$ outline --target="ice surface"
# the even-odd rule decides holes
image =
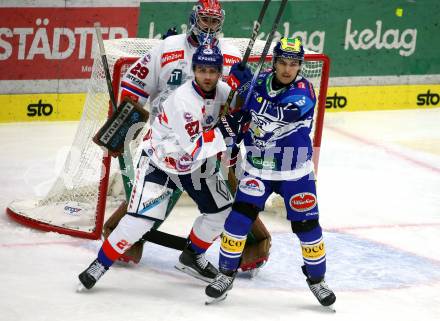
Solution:
[[[93,260],[101,241],[88,241],[54,233],[45,233],[29,229],[10,221],[5,214],[0,215],[0,320],[11,321],[91,320],[96,321],[127,320],[204,320],[366,320],[397,320],[401,321],[440,320],[440,120],[440,109],[422,110],[344,113],[327,113],[319,164],[318,194],[322,225],[326,242],[328,266],[327,281],[337,294],[336,315],[323,309],[309,291],[300,270],[301,261],[298,239],[289,232],[289,223],[280,215],[263,214],[262,218],[273,234],[273,247],[270,261],[255,279],[241,274],[226,300],[217,305],[205,306],[204,283],[182,274],[173,268],[179,252],[152,244],[146,245],[143,258],[139,265],[115,265],[100,281],[92,291],[76,294],[77,275]],[[75,132],[77,123],[0,124],[0,139],[2,150],[0,157],[0,207],[5,208],[10,201],[44,195],[56,175]],[[187,233],[196,212],[196,208],[179,206],[164,225],[164,229],[182,235]],[[211,261],[217,262],[218,243],[207,253]]]

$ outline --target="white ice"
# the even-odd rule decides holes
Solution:
[[[262,218],[274,235],[270,261],[256,278],[250,279],[245,275],[239,277],[226,300],[214,306],[205,306],[204,283],[182,274],[173,268],[179,252],[150,244],[146,245],[141,264],[126,266],[117,264],[101,279],[93,290],[76,294],[77,275],[95,258],[100,242],[32,230],[11,221],[4,212],[0,217],[0,320],[13,321],[91,320],[96,321],[127,320],[175,321],[180,320],[317,320],[372,320],[427,321],[440,319],[440,109],[422,110],[343,113],[327,113],[325,123],[319,168],[318,187],[319,204],[327,251],[327,282],[337,295],[336,314],[321,307],[308,289],[300,270],[301,261],[298,240],[291,234],[288,223],[281,214],[264,213]],[[41,196],[49,188],[59,166],[62,151],[70,146],[77,124],[73,123],[28,123],[0,125],[0,206],[4,209],[11,200]],[[183,235],[187,233],[196,212],[195,208],[180,206],[164,225],[166,230]],[[209,252],[209,258],[216,264],[218,243]]]

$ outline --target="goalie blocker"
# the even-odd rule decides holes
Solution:
[[[146,122],[150,114],[138,104],[128,97],[126,97],[117,108],[117,110],[112,114],[93,138],[93,141],[98,145],[106,148],[111,156],[115,157],[121,155],[124,150],[124,145],[125,139],[131,127],[141,122]],[[134,133],[134,139],[139,134],[140,129]]]

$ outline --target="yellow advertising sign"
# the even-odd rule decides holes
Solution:
[[[427,109],[440,107],[440,85],[386,85],[382,86],[363,86],[329,87],[327,94],[326,105],[326,112],[357,111],[391,110],[408,109]],[[75,121],[80,119],[84,105],[86,93],[71,93],[69,94],[42,94],[0,95],[0,122],[49,121]]]
[[[48,94],[28,94],[0,95],[0,122],[15,122],[38,121],[66,121],[79,120],[81,116],[84,105],[86,94],[82,93],[56,94]]]
[[[440,85],[386,85],[382,86],[329,87],[326,102],[326,110],[331,112],[350,111],[388,110],[411,109],[426,109],[440,107]]]

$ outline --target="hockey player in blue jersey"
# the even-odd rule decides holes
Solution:
[[[306,277],[307,284],[322,306],[331,306],[337,298],[325,283],[326,259],[322,230],[319,223],[319,214],[312,160],[313,149],[310,136],[316,99],[312,84],[300,75],[301,67],[304,60],[304,50],[299,38],[282,38],[275,46],[273,52],[273,69],[268,72],[263,72],[256,78],[256,82],[248,101],[243,108],[251,113],[252,119],[249,129],[244,135],[245,158],[242,163],[243,170],[232,209],[225,223],[221,241],[219,264],[220,272],[212,283],[206,287],[207,303],[218,301],[225,298],[228,292],[232,287],[248,232],[253,222],[264,208],[266,200],[273,193],[277,193],[283,197],[292,230],[300,240],[304,264],[302,270]],[[229,76],[239,85],[237,93],[241,96],[246,97],[251,75],[249,69],[241,70],[238,65],[234,65]]]

